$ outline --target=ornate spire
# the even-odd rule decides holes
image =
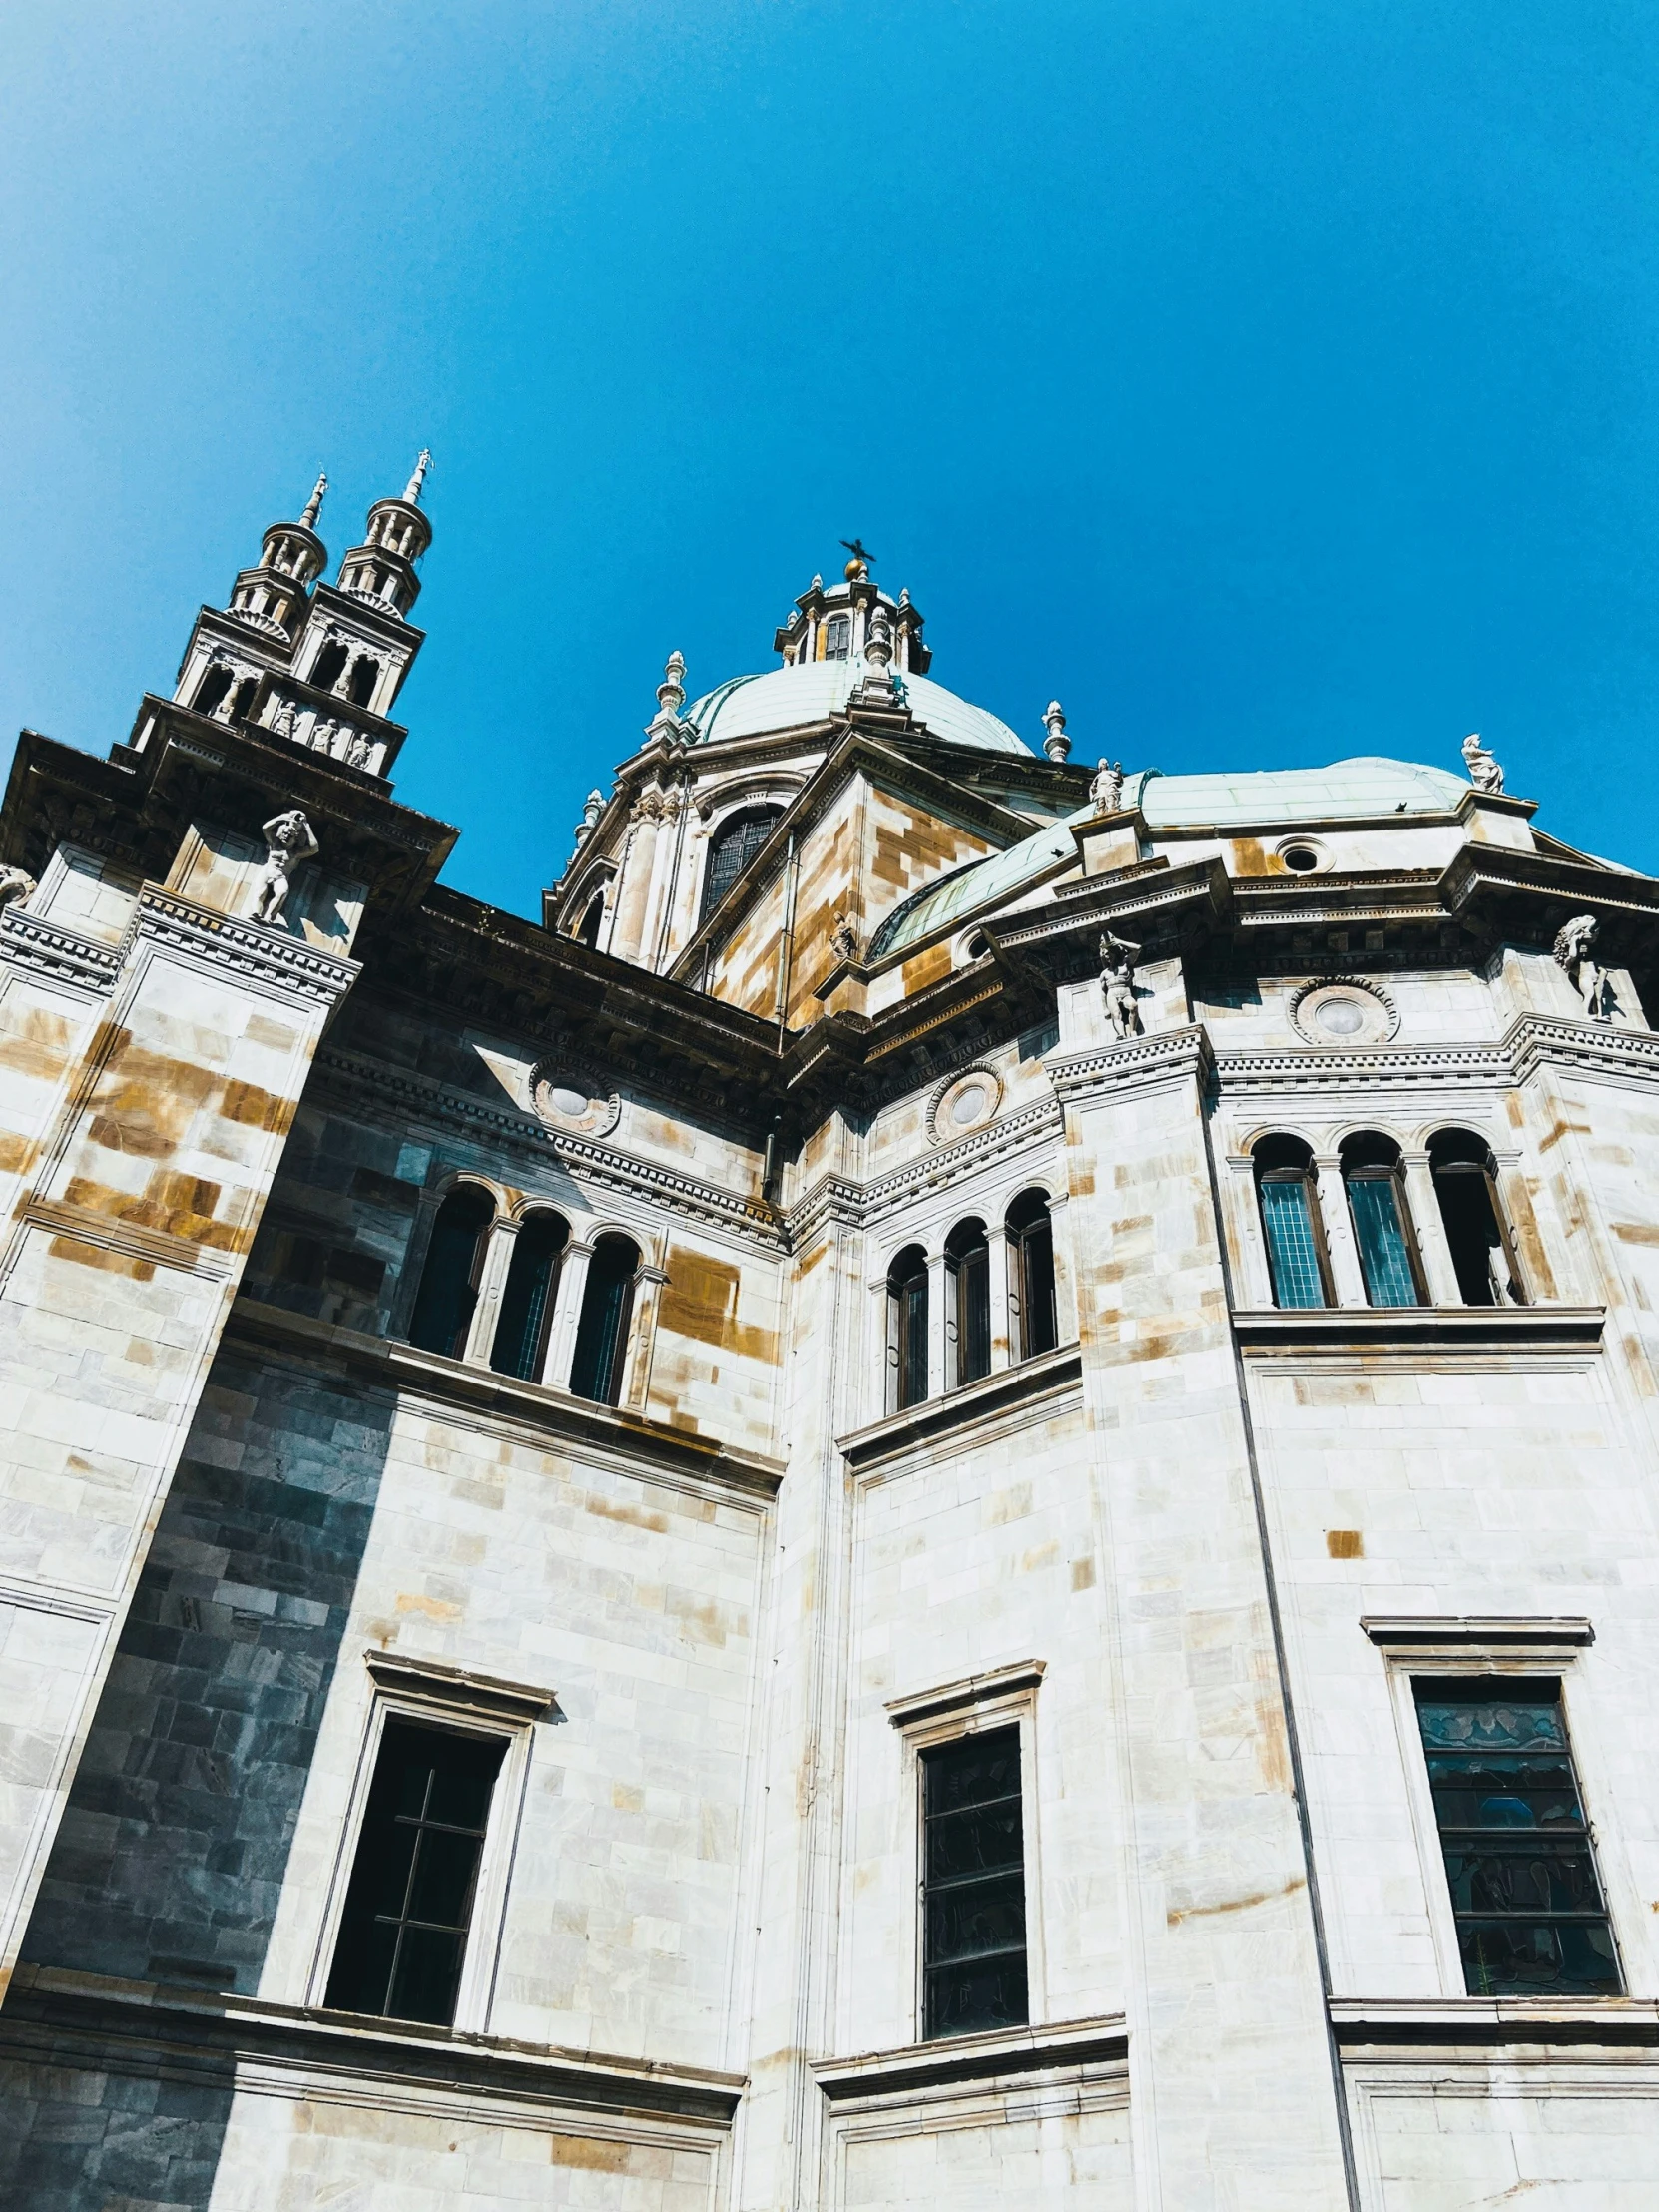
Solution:
[[[1066,716],[1058,699],[1049,703],[1042,718],[1048,734],[1044,742],[1044,752],[1049,759],[1057,763],[1064,763],[1069,757],[1072,742],[1066,734]]]
[[[656,691],[660,709],[678,719],[685,697],[684,679],[686,671],[686,664],[682,654],[676,649],[671,654],[665,666],[665,678]]]
[[[419,505],[423,484],[432,459],[430,449],[422,449],[417,458],[414,468],[403,495],[405,502],[414,505]]]
[[[300,527],[314,531],[327,488],[328,480],[325,472],[320,472],[300,517]]]

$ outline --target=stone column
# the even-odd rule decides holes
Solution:
[[[1050,1200],[1051,1238],[1055,1279],[1056,1341],[1059,1346],[1076,1341],[1078,1303],[1066,1193],[1060,1192]]]
[[[1445,1232],[1426,1152],[1402,1154],[1407,1202],[1417,1247],[1423,1265],[1430,1302],[1436,1306],[1459,1306],[1464,1303]]]
[[[462,1357],[468,1365],[489,1367],[504,1289],[521,1224],[517,1219],[498,1216],[490,1226],[476,1301]]]
[[[1113,1704],[1102,1717],[1117,1795],[1135,2204],[1146,2212],[1338,2212],[1352,2201],[1307,1850],[1299,1813],[1287,1699],[1258,1490],[1229,1320],[1221,1240],[1211,1198],[1203,1030],[1192,1026],[1140,1042],[1133,1053],[1087,1052],[1047,1063],[1064,1107],[1080,1306],[1083,1382],[1105,1573],[1099,1603]],[[1112,1219],[1125,1184],[1144,1219],[1120,1237]]]
[[[1009,1305],[1009,1253],[1006,1229],[1000,1221],[987,1225],[989,1303],[990,1307],[990,1368],[992,1373],[1006,1371],[1011,1363],[1011,1319]]]
[[[654,789],[643,795],[634,807],[629,840],[622,862],[609,949],[619,958],[637,959],[642,942],[654,871],[661,811],[661,797]]]
[[[927,1366],[926,1396],[932,1398],[943,1394],[951,1385],[951,1378],[946,1364],[948,1347],[946,1330],[947,1286],[945,1258],[942,1251],[928,1256]]]
[[[1339,1160],[1329,1156],[1316,1159],[1317,1193],[1337,1305],[1344,1308],[1367,1307],[1369,1302]]]
[[[119,967],[65,1068],[23,1178],[0,1252],[0,1635],[8,1672],[0,1748],[0,1988],[9,1975],[111,1658],[274,1178],[319,1034],[358,968],[279,930],[236,918],[150,884],[141,893]]]
[[[548,1385],[568,1392],[577,1333],[593,1246],[573,1239],[564,1248],[554,1295],[554,1306],[548,1334],[548,1348],[540,1380]]]

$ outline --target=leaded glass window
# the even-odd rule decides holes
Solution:
[[[559,1263],[568,1236],[565,1222],[551,1213],[533,1214],[516,1234],[490,1361],[495,1371],[525,1380],[539,1380],[544,1359]]]
[[[1467,1988],[1471,1995],[1542,1994],[1601,1995],[1620,1992],[1619,1967],[1568,1741],[1558,1680],[1455,1678],[1416,1680],[1414,1696]]]
[[[1350,1139],[1343,1149],[1343,1171],[1369,1304],[1381,1308],[1414,1307],[1423,1304],[1402,1197],[1398,1148],[1388,1138],[1367,1133]]]
[[[959,1386],[982,1379],[990,1373],[991,1326],[989,1280],[989,1252],[983,1224],[972,1220],[953,1231],[946,1248],[946,1263],[951,1287],[954,1336],[954,1382]]]
[[[1023,2024],[1028,2018],[1028,2005],[1019,1728],[1015,1726],[962,1738],[923,1753],[923,1932],[924,2035],[929,2039]]]
[[[503,1740],[454,1734],[390,1720],[383,1731],[325,2000],[330,2007],[448,2026],[454,2017],[491,1796],[505,1748]]]
[[[901,1410],[928,1397],[928,1270],[925,1256],[919,1248],[908,1248],[894,1263],[888,1279],[889,1319],[889,1355],[894,1368],[894,1409]]]
[[[765,845],[783,810],[778,806],[748,810],[723,824],[711,841],[701,897],[700,922],[717,907]]]
[[[843,660],[849,658],[850,652],[851,628],[850,618],[846,614],[831,616],[826,626],[825,660]]]
[[[1257,1146],[1255,1157],[1258,1193],[1275,1305],[1282,1309],[1324,1308],[1329,1302],[1316,1200],[1312,1152],[1302,1140],[1290,1137],[1268,1137]]]

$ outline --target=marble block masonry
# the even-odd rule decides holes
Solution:
[[[675,652],[639,743],[590,801],[534,923],[440,884],[457,831],[394,797],[428,519],[425,455],[326,581],[322,482],[192,630],[172,697],[150,696],[105,760],[24,731],[0,815],[0,2203],[60,2212],[881,2212],[922,2202],[1086,2212],[1650,2212],[1659,2190],[1659,881],[1562,843],[1479,737],[1426,739],[1437,766],[1368,757],[1270,773],[1162,774],[1052,701],[1026,737],[936,682],[918,608],[877,583],[861,545],[777,628],[774,666],[693,696]]]

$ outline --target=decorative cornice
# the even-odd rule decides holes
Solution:
[[[345,995],[361,971],[359,963],[318,949],[272,926],[227,915],[149,883],[142,890],[122,949],[140,937],[234,974],[242,981],[330,1005]]]
[[[1583,1616],[1370,1616],[1361,1618],[1360,1628],[1379,1649],[1407,1651],[1463,1648],[1538,1651],[1587,1646],[1594,1641],[1593,1623]]]
[[[364,1663],[375,1683],[384,1690],[441,1706],[447,1711],[507,1721],[520,1726],[542,1719],[557,1702],[553,1690],[508,1681],[399,1651],[370,1647],[363,1652]]]
[[[1063,1135],[1063,1119],[1056,1099],[1039,1098],[980,1127],[955,1144],[924,1155],[863,1183],[844,1176],[824,1176],[789,1209],[786,1219],[792,1250],[811,1238],[828,1218],[853,1226],[866,1227],[926,1192],[944,1187],[1010,1153],[1020,1151],[1043,1140],[1059,1140]]]
[[[785,1241],[775,1210],[763,1202],[734,1194],[658,1163],[636,1159],[593,1139],[545,1125],[534,1115],[499,1109],[453,1091],[428,1078],[340,1048],[325,1048],[316,1055],[317,1090],[354,1104],[391,1102],[475,1139],[482,1134],[546,1161],[555,1160],[584,1182],[635,1196],[736,1231],[776,1251]]]
[[[1659,1079],[1659,1035],[1589,1018],[1573,1019],[1527,1013],[1515,1021],[1502,1040],[1516,1080],[1523,1080],[1540,1064],[1567,1066],[1617,1078],[1635,1077],[1644,1083]]]
[[[1659,1080],[1659,1035],[1599,1021],[1526,1013],[1517,1017],[1500,1039],[1485,1042],[1384,1045],[1359,1050],[1291,1046],[1274,1050],[1218,1050],[1215,1054],[1215,1080],[1221,1092],[1366,1091],[1455,1087],[1505,1088],[1527,1078],[1543,1065],[1567,1066],[1614,1080],[1647,1084]],[[1354,978],[1370,990],[1377,992],[1375,979]]]
[[[1488,2049],[1514,2044],[1644,2046],[1659,2044],[1659,2004],[1650,1999],[1543,1997],[1391,1999],[1330,1999],[1329,2010],[1335,2037],[1347,2054],[1367,2045],[1415,2047],[1398,2053],[1403,2058],[1434,2047],[1465,2046]]]
[[[22,1221],[49,1234],[168,1269],[223,1280],[238,1272],[248,1232],[238,1232],[238,1250],[229,1250],[205,1244],[75,1204],[33,1197],[21,1209]]]
[[[1407,1308],[1357,1308],[1240,1310],[1233,1315],[1234,1333],[1247,1358],[1363,1355],[1369,1361],[1397,1354],[1416,1364],[1427,1354],[1463,1352],[1584,1355],[1600,1350],[1606,1310],[1600,1307],[1423,1307]]]
[[[1196,1024],[1109,1043],[1076,1053],[1049,1055],[1044,1062],[1057,1094],[1069,1103],[1107,1092],[1125,1093],[1163,1087],[1185,1080],[1202,1080],[1213,1064],[1212,1050],[1206,1028]]]
[[[112,987],[121,965],[121,946],[109,944],[24,911],[17,902],[0,909],[0,956],[9,964],[61,981],[102,992]]]
[[[883,1702],[891,1725],[901,1731],[938,1718],[947,1713],[967,1711],[980,1704],[999,1701],[1040,1687],[1048,1662],[1031,1658]]]
[[[907,2097],[930,2087],[1090,2066],[1122,2067],[1127,2061],[1128,2036],[1124,2015],[1115,2014],[961,2037],[816,2062],[812,2069],[821,2091],[832,2105],[863,2098]]]

